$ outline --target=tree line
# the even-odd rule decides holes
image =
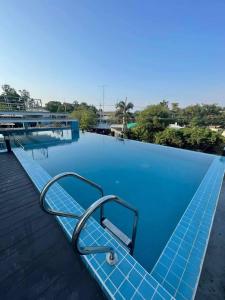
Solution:
[[[222,133],[225,128],[225,108],[216,104],[200,104],[190,105],[183,108],[176,102],[169,103],[168,101],[164,100],[157,104],[148,105],[143,111],[134,111],[134,105],[126,100],[117,103],[115,107],[115,112],[111,118],[111,122],[123,124],[122,133],[124,137],[137,140],[188,149],[221,154],[223,150],[225,142]],[[99,112],[95,106],[82,102],[74,101],[73,103],[57,101],[50,101],[45,104],[45,108],[49,111],[54,113],[61,112],[65,112],[69,113],[71,118],[75,118],[79,120],[81,130],[91,130],[96,123],[99,116]],[[2,105],[5,95],[12,103],[18,101],[21,103],[25,103],[25,107],[34,101],[29,92],[25,89],[17,91],[8,85],[2,85],[3,92],[0,95],[0,109],[4,109]],[[176,122],[184,128],[178,129],[168,128],[169,124]],[[128,130],[127,125],[130,122],[136,122],[136,127]],[[210,130],[208,126],[218,126],[218,132]]]
[[[169,104],[169,101],[163,101],[158,104],[150,105],[142,111],[136,113],[136,118],[137,126],[128,132],[128,136],[133,139],[154,143],[170,146],[193,150],[221,154],[223,151],[225,140],[221,133],[225,127],[225,108],[215,104],[201,104],[191,105],[181,109],[177,102]],[[179,129],[169,128],[169,124],[174,123],[176,122],[184,128]],[[218,126],[218,132],[212,131],[208,126]]]
[[[40,99],[35,99],[31,97],[29,92],[25,89],[18,90],[18,91],[7,84],[3,84],[5,85],[2,85],[2,92],[0,95],[0,110],[15,110],[15,111],[19,110],[23,110],[41,107],[42,103]]]

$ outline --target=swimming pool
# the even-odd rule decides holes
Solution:
[[[52,176],[65,171],[74,171],[101,185],[104,190],[105,194],[116,194],[137,208],[139,212],[139,220],[136,244],[134,256],[145,269],[150,272],[155,264],[188,205],[193,197],[215,156],[211,155],[156,145],[127,140],[123,140],[91,133],[80,133],[79,138],[74,138],[67,144],[69,132],[63,131],[62,137],[52,132],[41,134],[36,133],[26,139],[23,144],[28,154],[34,159],[38,160],[39,164]],[[61,181],[62,186],[82,207],[86,208],[92,204],[99,196],[96,191],[80,182],[68,178]],[[131,215],[125,210],[112,204],[106,206],[105,213],[110,220],[130,236]],[[58,138],[65,143],[57,143]],[[49,142],[48,147],[45,142]]]

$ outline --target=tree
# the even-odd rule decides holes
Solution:
[[[156,133],[155,138],[155,143],[165,145],[181,148],[184,146],[183,135],[181,130],[172,129],[170,128],[166,128],[164,131]]]
[[[45,108],[50,112],[55,113],[59,111],[62,105],[61,102],[57,101],[48,101],[50,102],[46,103]]]
[[[127,124],[130,119],[131,119],[132,115],[130,111],[134,107],[133,103],[129,102],[127,104],[127,97],[125,101],[120,101],[120,102],[116,104],[116,111],[115,116],[119,118],[119,120],[122,120],[122,124],[123,124],[122,130],[123,136],[126,136],[127,130]]]
[[[176,121],[178,121],[181,110],[179,106],[179,103],[177,102],[172,102],[171,105],[171,114],[172,118],[176,119]]]
[[[73,112],[74,108],[74,104],[72,104],[67,102],[63,102],[61,106],[59,108],[61,113],[62,112],[69,113]]]
[[[195,104],[197,105],[192,105],[188,106],[182,110],[181,115],[181,116],[184,120],[186,124],[190,124],[192,126],[198,126],[200,127],[212,125],[225,125],[223,108],[215,104],[207,105],[209,104]]]
[[[11,97],[15,97],[13,98],[17,97],[18,99],[19,95],[14,88],[13,88],[9,85],[8,84],[4,84],[3,86],[2,84],[2,89],[3,91],[2,95],[4,96]]]
[[[196,127],[192,128],[174,129],[167,128],[162,132],[155,134],[155,142],[159,144],[187,149],[206,152],[215,153],[221,154],[225,143],[225,140],[221,134],[212,131],[207,128]]]
[[[185,147],[191,149],[195,150],[199,150],[207,152],[216,152],[221,150],[224,146],[224,139],[222,135],[207,128],[193,127],[195,128],[186,128],[182,129],[185,142]]]
[[[96,124],[97,119],[97,115],[96,114],[92,109],[83,107],[79,107],[79,108],[73,111],[70,115],[71,118],[75,118],[79,121],[81,130],[89,130],[92,126]]]
[[[23,89],[24,90],[19,90],[20,96],[20,98],[19,98],[22,103],[24,104],[25,108],[29,108],[34,106],[34,101],[35,100],[31,99],[30,94],[27,90]]]
[[[0,97],[0,101],[4,102],[4,100],[7,100],[7,109],[18,110],[25,110],[25,105],[24,100],[20,98],[20,96],[15,89],[10,86],[11,85],[5,84],[1,86],[3,91]]]
[[[156,132],[162,131],[167,127],[171,120],[170,119],[170,112],[167,104],[163,103],[159,103],[161,104],[147,106],[147,108],[139,113],[137,117],[137,123],[138,123],[137,127],[132,130],[132,133],[139,139],[149,142],[153,142],[154,140],[154,136]]]
[[[163,100],[159,103],[161,106],[165,106],[164,107],[168,108],[169,104],[169,101],[165,100]]]

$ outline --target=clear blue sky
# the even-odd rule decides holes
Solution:
[[[0,84],[7,83],[18,89],[23,88],[28,89],[32,96],[42,98],[46,100],[76,100],[99,104],[101,97],[101,84],[106,84],[106,104],[113,104],[118,100],[126,97],[135,104],[136,108],[165,99],[172,101],[179,101],[183,105],[199,102],[215,103],[225,104],[225,0],[136,0],[101,0],[48,0],[0,0]]]

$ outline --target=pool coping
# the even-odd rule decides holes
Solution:
[[[196,292],[209,240],[215,214],[223,181],[225,166],[225,158],[223,157],[216,156],[210,166],[193,197],[177,225],[154,267],[151,273],[170,293],[172,295],[178,299],[187,300],[194,299]],[[199,208],[200,212],[196,213]],[[191,228],[189,232],[187,230]]]
[[[133,257],[128,253],[120,243],[116,240],[96,221],[92,218],[87,223],[87,225],[82,232],[80,238],[80,245],[89,245],[89,246],[98,241],[99,245],[103,245],[112,246],[115,250],[118,256],[119,261],[117,265],[111,266],[106,263],[105,254],[95,254],[84,256],[82,258],[88,268],[99,283],[102,288],[111,299],[174,299]],[[51,177],[37,162],[32,160],[24,150],[18,148],[14,148],[13,151],[19,161],[38,190],[40,192]],[[84,210],[57,182],[49,191],[46,197],[46,201],[50,208],[77,213],[82,213]],[[63,217],[56,217],[69,239],[71,240],[72,233],[77,221],[76,220]]]
[[[118,253],[121,260],[117,267],[112,267],[106,264],[104,260],[104,254],[99,254],[84,256],[82,258],[93,275],[110,298],[115,299],[174,299],[189,300],[194,298],[211,230],[213,220],[224,173],[224,160],[216,156],[210,166],[196,192],[176,227],[151,273],[147,272],[122,246],[93,219],[88,222],[87,228],[81,235],[81,243],[95,243],[96,238],[101,243],[105,243],[114,247]],[[196,226],[204,225],[204,231],[199,233],[197,241],[201,240],[201,257],[197,260],[193,260],[193,256],[188,260],[188,264],[198,264],[198,268],[195,268],[195,272],[188,272],[189,277],[183,280],[186,265],[183,264],[182,255],[188,255],[186,248],[183,253],[178,251],[182,243],[187,242],[189,236],[185,235],[187,239],[181,239],[180,245],[177,236],[181,226],[184,227],[183,222],[187,221],[187,215],[197,204],[202,205],[211,204],[208,214],[208,221],[205,225],[205,217],[202,223],[195,223],[194,231],[198,233]],[[41,191],[43,187],[51,177],[36,161],[32,160],[24,150],[17,148],[12,150],[39,191]],[[84,212],[82,208],[60,185],[56,184],[49,192],[46,198],[49,206],[56,209],[64,209],[73,208],[73,212]],[[68,218],[56,217],[69,239],[71,239],[71,234],[77,221]],[[203,191],[207,190],[206,181],[212,182],[213,177],[215,180],[215,197],[209,197],[207,202],[205,197],[200,197]],[[188,228],[194,224],[193,219],[189,217],[189,223]],[[179,271],[182,275],[181,279],[175,277]],[[186,285],[188,279],[188,283],[192,282],[192,287]],[[65,206],[64,201],[65,199],[69,205]],[[171,270],[171,265],[176,267]],[[218,176],[214,176],[217,170]],[[91,230],[93,236],[89,235]],[[178,272],[174,274],[174,270]],[[192,256],[190,251],[189,256]],[[194,245],[192,240],[192,247]]]

